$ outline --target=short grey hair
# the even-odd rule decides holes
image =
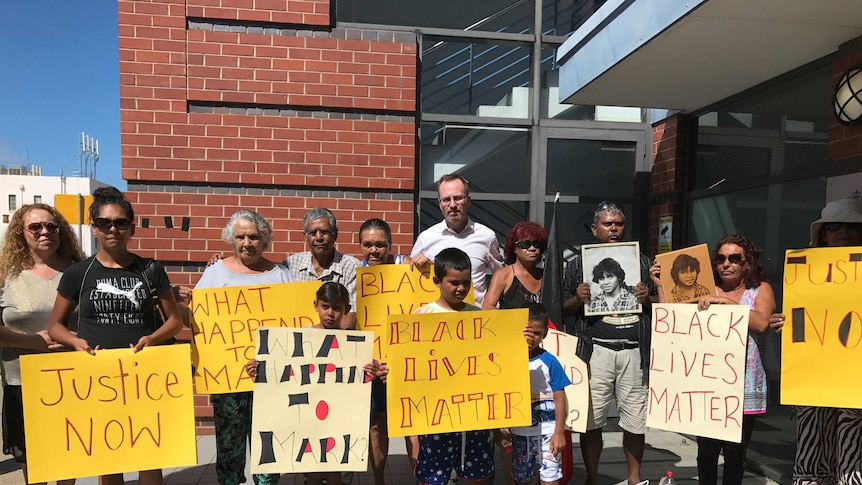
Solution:
[[[608,212],[614,214],[619,214],[625,221],[625,215],[623,211],[616,203],[607,201],[601,201],[597,206],[594,212],[593,217],[593,224],[597,224],[600,218],[603,213]]]
[[[264,247],[268,246],[272,239],[272,229],[269,223],[259,214],[253,211],[247,210],[240,210],[233,213],[228,222],[222,231],[222,239],[229,244],[233,245],[233,232],[236,222],[241,219],[247,220],[253,223],[260,234]]]
[[[303,233],[307,234],[309,221],[325,218],[328,219],[334,237],[338,235],[338,230],[335,216],[332,212],[324,208],[313,208],[308,211],[303,218]]]

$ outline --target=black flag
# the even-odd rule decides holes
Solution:
[[[544,271],[541,290],[543,304],[547,308],[551,321],[558,330],[563,331],[562,271],[563,267],[562,251],[558,232],[557,217],[557,212],[559,193],[557,193],[553,208],[553,213],[548,231],[548,245],[545,257]]]

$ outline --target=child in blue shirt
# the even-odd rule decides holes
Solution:
[[[532,425],[527,427],[511,427],[512,443],[513,479],[520,484],[532,483],[538,469],[540,480],[543,485],[557,485],[562,477],[561,452],[565,446],[564,424],[566,413],[566,400],[564,388],[571,384],[557,358],[540,347],[542,340],[548,333],[548,312],[540,303],[531,303],[527,306],[529,314],[529,322],[524,331],[528,343],[529,355],[532,418]]]

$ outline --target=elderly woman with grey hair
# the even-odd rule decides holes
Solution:
[[[268,260],[264,255],[272,238],[272,226],[261,216],[253,211],[241,210],[234,213],[222,232],[222,239],[233,247],[233,254],[215,262],[207,267],[195,288],[207,288],[281,283],[294,281],[286,265]],[[210,399],[213,405],[217,454],[216,471],[219,485],[237,485],[246,481],[244,474],[247,444],[251,435],[252,392],[238,392],[225,394],[212,395]],[[278,483],[279,475],[258,474],[253,477],[255,485],[268,485]]]

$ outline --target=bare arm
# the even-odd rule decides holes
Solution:
[[[756,333],[763,333],[769,328],[771,316],[775,310],[775,301],[774,294],[770,285],[766,282],[762,282],[759,287],[758,294],[755,300],[754,309],[750,311],[749,318],[749,329]]]
[[[159,295],[159,301],[166,318],[163,324],[151,334],[141,337],[135,345],[131,345],[136,353],[149,345],[157,345],[166,342],[176,335],[182,329],[183,323],[183,318],[172,289]]]
[[[512,274],[511,270],[504,268],[496,270],[492,277],[483,301],[482,308],[484,310],[488,310],[497,309],[497,305],[505,291],[507,285],[511,284],[511,279],[509,278]]]
[[[68,329],[67,325],[69,319],[77,306],[77,301],[70,300],[59,294],[57,295],[54,306],[49,320],[47,329],[49,335],[54,341],[72,348],[78,351],[84,351],[93,354],[95,349],[91,348],[89,344],[85,340],[78,337]]]
[[[561,390],[554,391],[553,395],[555,407],[555,428],[550,443],[551,453],[555,454],[565,447],[565,421],[567,408],[566,405],[566,398],[564,390],[560,389]]]

